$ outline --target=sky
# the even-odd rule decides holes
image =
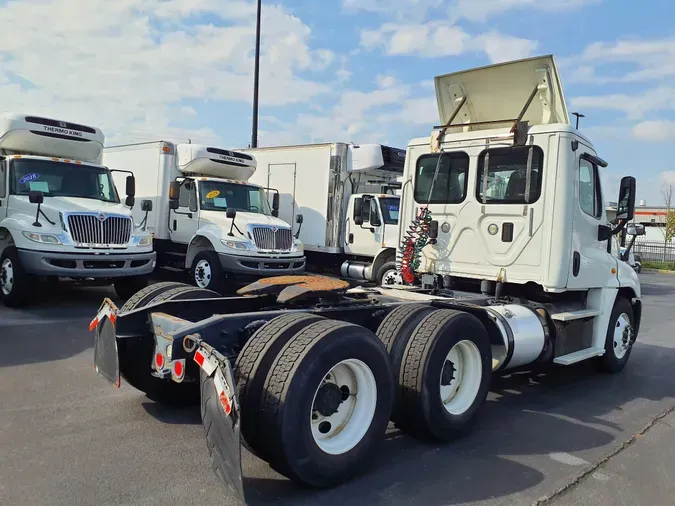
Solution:
[[[320,142],[383,143],[404,149],[412,138],[428,136],[439,121],[433,86],[434,76],[487,64],[551,53],[558,63],[569,112],[583,112],[580,128],[610,165],[603,172],[605,200],[615,200],[621,176],[632,175],[637,178],[638,197],[650,205],[662,204],[660,189],[663,182],[675,183],[675,15],[670,1],[658,0],[532,0],[263,0],[261,56],[259,146]],[[0,0],[0,112],[32,113],[98,126],[104,130],[107,145],[154,140],[205,143],[225,148],[246,147],[251,140],[255,4],[247,0]]]

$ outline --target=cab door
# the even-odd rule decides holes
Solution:
[[[346,220],[346,241],[345,250],[348,254],[366,256],[374,256],[379,249],[379,242],[377,238],[378,231],[381,227],[381,218],[379,212],[376,198],[371,195],[364,194],[362,195],[351,195],[348,208],[348,220]]]
[[[198,229],[199,225],[197,190],[197,183],[192,179],[186,179],[181,182],[179,197],[179,208],[171,211],[170,218],[170,235],[172,242],[183,244],[188,244]]]
[[[608,224],[601,187],[599,168],[593,156],[585,153],[580,148],[580,154],[576,157],[575,170],[575,196],[572,241],[572,258],[568,276],[567,289],[600,288],[610,286],[618,286],[616,271],[618,260],[611,252],[611,240],[598,241],[599,226]]]

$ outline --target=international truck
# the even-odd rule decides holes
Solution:
[[[150,285],[120,309],[106,299],[89,327],[95,332],[95,363],[100,374],[119,386],[122,378],[158,402],[199,401],[209,454],[215,472],[233,496],[247,501],[241,474],[241,443],[281,474],[307,487],[334,487],[365,471],[374,458],[390,421],[412,436],[444,442],[460,438],[474,427],[494,376],[590,361],[602,372],[617,373],[625,368],[640,330],[642,311],[640,279],[619,253],[619,233],[640,234],[635,227],[625,229],[635,212],[636,178],[627,175],[620,181],[616,218],[607,220],[599,168],[609,165],[599,156],[590,139],[570,123],[559,74],[553,56],[541,56],[435,77],[440,123],[429,136],[411,140],[407,147],[399,219],[400,273],[414,282],[398,286],[349,287],[347,281],[319,275],[260,279],[227,299],[183,285]]]
[[[261,185],[273,187],[280,192],[280,217],[290,223],[300,221],[297,231],[305,249],[308,270],[358,280],[390,285],[402,283],[396,267],[396,252],[398,245],[398,221],[400,178],[403,173],[405,150],[377,144],[352,144],[336,142],[332,143],[240,149],[256,158],[258,168],[251,180]]]
[[[184,273],[189,272],[192,282],[200,288],[226,293],[261,277],[302,273],[306,267],[302,242],[293,236],[291,226],[279,217],[279,192],[253,183],[249,180],[256,170],[255,158],[247,154],[199,144],[157,141],[106,147],[103,151],[103,160],[110,166],[133,173],[137,181],[137,194],[152,203],[151,210],[138,209],[134,211],[135,219],[143,222],[147,230],[153,235],[158,267]]]
[[[64,277],[86,283],[113,284],[119,297],[126,299],[148,284],[147,275],[154,269],[155,257],[152,244],[152,236],[133,223],[131,208],[135,207],[135,182],[133,175],[127,174],[122,187],[126,189],[126,200],[122,202],[113,181],[111,170],[99,163],[105,137],[99,128],[42,116],[26,114],[7,114],[0,124],[0,298],[6,306],[19,307],[35,301],[40,291],[35,281],[53,281]]]

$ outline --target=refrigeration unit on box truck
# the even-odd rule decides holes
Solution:
[[[38,278],[49,279],[67,278],[113,284],[119,296],[125,299],[147,284],[147,274],[153,271],[155,259],[151,235],[135,226],[129,207],[135,207],[134,177],[126,174],[121,187],[127,189],[127,199],[123,204],[112,180],[111,171],[99,163],[105,136],[99,128],[35,115],[8,114],[0,125],[0,297],[7,306],[20,306],[33,300],[36,294],[34,281]]]
[[[190,272],[192,281],[200,288],[223,292],[264,276],[302,273],[305,267],[302,243],[293,237],[290,225],[278,217],[276,192],[250,182],[250,178],[256,170],[256,161],[251,155],[198,144],[158,141],[144,143],[106,147],[103,152],[103,161],[111,167],[128,170],[137,177],[137,195],[152,202],[150,208],[134,209],[134,215],[154,237],[154,243],[158,256],[158,267]]]
[[[257,148],[240,150],[256,158],[258,169],[251,179],[259,184],[276,188],[280,193],[280,217],[298,227],[299,237],[304,245],[309,270],[317,272],[329,272],[342,277],[388,284],[400,284],[401,280],[396,268],[396,252],[398,245],[398,215],[400,182],[405,160],[405,150],[377,144],[326,143],[305,145]]]

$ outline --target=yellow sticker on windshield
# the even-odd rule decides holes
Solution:
[[[220,191],[218,190],[213,190],[206,194],[206,199],[213,199],[219,196],[220,195]]]

